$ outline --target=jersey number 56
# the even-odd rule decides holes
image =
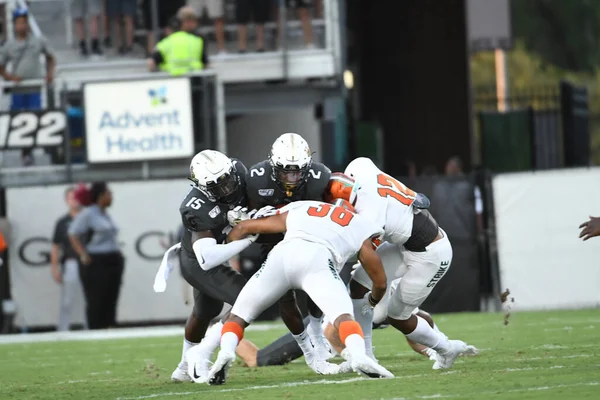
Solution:
[[[329,216],[331,221],[343,227],[348,226],[351,221],[355,216],[350,212],[341,207],[335,207],[331,205],[327,204],[321,204],[321,205],[313,207],[308,208],[307,212],[309,216],[318,217],[323,218]]]

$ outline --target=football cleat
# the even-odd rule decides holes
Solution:
[[[376,362],[365,354],[356,354],[350,355],[350,354],[347,348],[342,351],[342,357],[350,363],[352,370],[366,377],[373,378],[393,378],[394,376],[392,373]]]
[[[178,366],[173,372],[171,376],[171,381],[176,382],[189,382],[193,380],[191,378],[187,371],[187,363],[182,361],[183,362],[180,362]]]
[[[339,372],[340,374],[344,373],[348,373],[353,372],[352,366],[350,361],[345,361],[339,365]]]
[[[428,348],[423,351],[429,358],[429,360],[433,361],[437,361],[437,352],[434,350],[430,348]]]
[[[211,369],[209,370],[207,378],[209,385],[220,385],[226,383],[227,374],[228,370],[235,360],[236,356],[222,350],[219,353],[217,358]]]
[[[393,378],[394,376],[392,373],[367,356],[362,357],[353,357],[352,361],[352,366],[355,371],[364,376],[371,378]]]
[[[313,351],[315,358],[326,361],[336,356],[332,352],[328,343],[324,336],[319,336],[317,337],[311,337],[311,341],[313,344],[314,349]]]
[[[330,375],[339,374],[340,370],[339,365],[331,363],[321,359],[314,358],[311,362],[307,364],[310,368],[318,374],[325,375]]]
[[[186,352],[185,356],[187,363],[187,373],[190,379],[195,383],[206,383],[210,365],[210,360],[203,350],[200,346],[195,346]]]
[[[433,366],[434,370],[451,368],[456,358],[462,354],[472,354],[478,350],[473,346],[468,345],[464,342],[459,340],[450,340],[450,349],[447,353],[441,354],[438,350],[437,355],[437,359]]]

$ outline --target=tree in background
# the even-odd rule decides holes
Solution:
[[[600,45],[598,36],[600,32],[600,0],[511,0],[513,32],[515,37],[522,40],[527,50],[538,54],[545,60],[554,65],[567,70],[581,72],[593,72],[600,63]]]
[[[588,87],[590,104],[590,128],[592,152],[595,164],[600,164],[600,0],[511,0],[513,31],[516,46],[507,54],[507,64],[511,93],[521,93],[547,88],[558,90],[558,82],[563,79]],[[493,52],[481,52],[471,56],[471,79],[476,98],[483,88],[492,88],[495,92],[495,65]],[[543,105],[534,102],[533,106],[538,108]]]

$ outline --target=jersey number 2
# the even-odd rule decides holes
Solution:
[[[347,227],[355,215],[341,207],[334,207],[328,204],[323,204],[316,207],[312,207],[308,208],[307,212],[309,216],[318,217],[322,218],[329,215],[331,221],[343,227]]]
[[[377,177],[379,186],[382,186],[378,190],[378,194],[382,197],[391,197],[397,200],[404,205],[409,206],[414,202],[416,195],[414,191],[407,187],[403,184],[395,179],[385,174],[379,174]]]

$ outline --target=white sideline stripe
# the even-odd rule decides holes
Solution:
[[[162,327],[130,328],[101,330],[35,333],[19,334],[0,335],[0,345],[7,344],[40,343],[47,342],[107,340],[118,339],[146,338],[159,337],[179,336],[183,334],[184,326],[160,326]],[[284,328],[284,325],[280,323],[264,324],[250,325],[245,331],[265,331]]]
[[[290,387],[317,385],[342,384],[351,383],[359,381],[381,381],[362,377],[341,380],[332,380],[306,381],[292,382],[274,385],[251,386],[243,388],[223,389],[217,390],[155,393],[149,395],[130,397],[121,397],[115,399],[117,400],[137,400],[166,397],[196,395],[242,391],[268,389],[278,389]],[[544,390],[557,388],[577,386],[593,386],[600,385],[600,382],[590,382],[590,383],[570,385],[559,385],[551,387],[542,387],[528,388],[509,390],[508,392],[514,391],[518,392],[523,391]],[[535,368],[509,369],[497,370],[492,372],[517,372],[535,370],[547,370],[564,368],[564,366],[556,365],[558,366]],[[444,395],[436,394],[426,396],[412,397],[412,399],[422,399],[444,397],[459,397],[467,394],[458,394]],[[391,379],[410,379],[417,378],[432,377],[431,373],[412,375],[398,376]],[[447,375],[460,372],[455,370],[441,372],[441,375]],[[472,393],[476,395],[485,394],[496,394],[497,390],[492,392]],[[409,400],[410,398],[394,398],[393,400]]]
[[[133,397],[120,397],[115,400],[137,400],[173,396],[183,396],[195,394],[197,395],[219,393],[266,389],[271,389],[291,387],[315,385],[342,384],[366,380],[374,381],[374,379],[359,377],[343,380],[330,380],[308,381],[291,382],[282,384],[272,385],[252,386],[243,388],[223,389],[219,390],[203,391],[174,392],[158,393],[149,395]]]
[[[401,400],[424,399],[452,398],[470,396],[468,397],[475,396],[479,397],[487,395],[496,395],[500,391],[497,390],[493,391],[489,391],[453,394],[440,394],[426,395],[422,396],[393,398],[388,400]],[[558,389],[592,386],[596,386],[600,385],[600,382],[589,382],[587,383],[567,384],[563,384],[551,386],[545,386],[522,388],[517,389],[503,390],[502,393],[514,393],[525,392],[542,391]]]

